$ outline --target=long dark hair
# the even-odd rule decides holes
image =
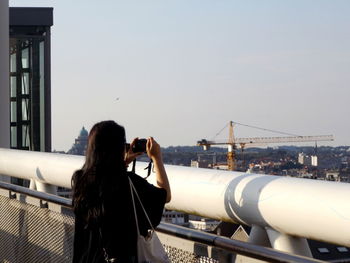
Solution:
[[[73,200],[74,213],[78,213],[83,216],[86,225],[96,222],[97,218],[101,215],[102,211],[101,202],[106,191],[114,179],[126,172],[126,167],[124,159],[125,147],[125,129],[113,121],[102,121],[93,126],[89,134],[85,162],[82,168],[74,173],[72,178]]]

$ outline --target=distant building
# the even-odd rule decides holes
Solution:
[[[222,170],[228,170],[228,166],[227,163],[215,163],[217,164],[213,165],[213,169]]]
[[[341,174],[337,171],[328,171],[327,173],[326,171],[325,179],[329,181],[335,181],[339,182],[340,181],[340,177],[339,174]]]
[[[77,139],[75,139],[75,142],[72,147],[68,152],[68,154],[77,155],[85,155],[87,146],[88,138],[88,134],[87,130],[83,127],[82,128],[79,135]]]
[[[220,221],[218,221],[211,219],[205,218],[201,218],[201,220],[189,220],[189,228],[191,228],[204,231],[213,231],[220,223]]]
[[[318,166],[318,160],[317,156],[313,155],[309,156],[304,154],[305,153],[299,153],[298,158],[298,163],[305,165],[312,166]]]
[[[178,225],[186,225],[184,224],[188,222],[188,216],[186,216],[186,214],[180,212],[168,210],[165,209],[165,210],[162,216],[162,221],[169,223],[170,223]]]
[[[318,166],[318,160],[317,156],[311,156],[311,166]]]
[[[191,160],[191,165],[190,165],[191,167],[200,168],[208,168],[210,164],[208,164],[210,163],[206,160],[197,161]]]
[[[304,160],[306,155],[303,153],[299,153],[298,156],[298,163],[303,164],[304,164]]]
[[[314,177],[315,176],[311,173],[302,173],[298,176],[301,178],[313,179]]]
[[[223,236],[228,237],[231,239],[237,240],[245,242],[248,242],[249,238],[249,234],[251,230],[251,227],[244,225],[237,224],[225,222],[220,222],[218,226],[211,232],[219,236]]]

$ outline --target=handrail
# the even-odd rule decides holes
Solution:
[[[182,238],[196,242],[202,243],[208,245],[225,250],[235,253],[247,256],[253,258],[270,262],[288,263],[292,262],[294,263],[301,262],[306,263],[325,262],[319,260],[302,256],[287,253],[278,251],[273,249],[244,242],[204,232],[183,227],[167,223],[162,223],[157,227],[157,231]]]
[[[0,188],[2,188],[10,191],[11,192],[22,194],[36,198],[44,201],[53,203],[66,207],[71,208],[72,206],[72,201],[69,199],[55,195],[37,191],[24,187],[13,184],[2,182],[0,180]]]
[[[295,255],[264,247],[255,245],[248,243],[219,236],[171,224],[161,222],[157,229],[159,232],[173,236],[215,247],[216,248],[222,249],[227,251],[270,262],[287,263],[300,263],[298,262],[310,263],[325,262],[322,261],[297,255]],[[2,182],[0,182],[0,188],[5,189],[11,192],[27,195],[44,201],[54,203],[65,207],[72,208],[72,203],[70,199],[65,198],[33,190],[20,186]]]

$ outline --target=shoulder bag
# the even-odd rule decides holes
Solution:
[[[135,218],[137,234],[137,257],[139,263],[169,263],[171,262],[166,253],[157,235],[153,226],[143,205],[133,184],[130,178],[129,179],[130,189],[132,198]],[[147,238],[140,234],[140,233],[137,215],[134,196],[134,192],[140,204],[149,224],[151,228],[148,232]]]

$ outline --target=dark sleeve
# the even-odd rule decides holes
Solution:
[[[129,177],[130,177],[137,191],[143,205],[151,221],[154,228],[160,223],[162,217],[164,206],[166,201],[166,197],[167,193],[165,189],[157,187],[149,183],[144,179],[137,175],[133,173],[129,173]],[[147,220],[141,207],[138,202],[135,196],[136,207],[137,209],[137,214],[139,221],[140,229],[142,234],[147,233],[147,229],[151,228],[147,222]]]

